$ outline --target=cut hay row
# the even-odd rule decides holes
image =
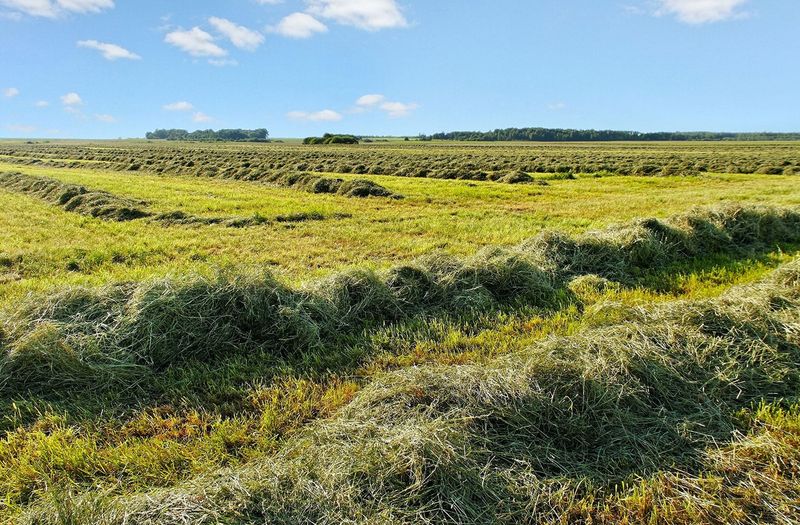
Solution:
[[[196,523],[398,523],[507,524],[530,523],[799,523],[800,465],[800,265],[794,261],[758,284],[735,288],[714,300],[669,303],[650,309],[630,309],[611,317],[603,311],[621,307],[607,304],[595,307],[596,318],[623,318],[623,324],[593,326],[591,311],[583,331],[570,337],[552,337],[525,350],[481,365],[426,366],[388,373],[374,381],[332,419],[316,422],[289,440],[277,455],[170,488],[126,497],[85,492],[79,495],[58,492],[29,510],[20,523],[171,524]]]
[[[266,173],[285,172],[341,173],[476,180],[501,179],[519,172],[530,174],[576,174],[653,176],[700,175],[706,173],[722,173],[791,175],[800,173],[800,160],[797,143],[756,143],[714,142],[659,143],[523,144],[438,143],[374,144],[355,146],[302,146],[276,143],[265,145],[221,145],[149,142],[145,144],[86,145],[32,144],[0,145],[0,155],[6,155],[4,162],[27,163],[55,163],[63,166],[74,165],[72,160],[85,162],[85,167],[256,180]]]
[[[0,188],[37,197],[51,204],[59,206],[67,211],[100,219],[124,222],[144,218],[164,226],[190,225],[203,226],[218,225],[226,227],[237,228],[284,223],[325,220],[329,218],[318,212],[306,212],[281,215],[271,218],[256,214],[251,217],[202,217],[179,211],[155,213],[146,209],[147,202],[124,198],[105,191],[90,189],[83,186],[65,183],[51,178],[18,173],[0,172]],[[351,217],[347,214],[334,214],[333,218],[339,219]]]
[[[198,225],[202,226],[219,225],[231,228],[240,228],[265,225],[272,225],[276,223],[296,223],[310,221],[322,221],[330,218],[337,219],[351,218],[352,214],[338,213],[328,216],[318,212],[303,212],[280,215],[271,218],[256,214],[250,217],[202,217],[185,213],[181,211],[172,211],[153,215],[150,220],[164,226],[173,226],[182,225],[187,226]]]
[[[371,197],[383,197],[399,199],[403,197],[372,181],[364,179],[345,180],[341,178],[324,177],[320,175],[301,171],[289,172],[280,170],[258,171],[247,170],[246,172],[225,173],[224,177],[238,180],[255,181],[262,182],[276,186],[314,193],[321,193],[360,198]],[[21,165],[36,165],[54,168],[74,168],[108,170],[117,169],[131,171],[129,167],[107,162],[96,162],[88,163],[57,161],[42,159],[4,158],[3,162]],[[531,182],[533,178],[523,173],[513,173],[509,174],[500,174],[496,180],[501,182],[514,183]],[[200,173],[190,173],[196,176]]]
[[[665,221],[650,219],[573,238],[549,231],[512,248],[487,248],[466,259],[433,255],[379,274],[356,268],[295,290],[265,272],[208,277],[170,278],[91,289],[73,287],[48,296],[34,295],[0,318],[0,392],[48,391],[66,388],[100,388],[134,382],[147,374],[187,360],[221,358],[237,352],[262,351],[287,356],[320,348],[345,334],[355,334],[369,327],[414,317],[487,311],[502,305],[554,306],[569,294],[567,283],[574,276],[592,274],[601,278],[631,283],[641,276],[685,260],[721,253],[744,254],[786,243],[800,243],[800,210],[734,206],[698,211]]]
[[[364,179],[345,180],[340,178],[331,178],[309,173],[295,173],[273,172],[275,173],[262,174],[257,180],[280,186],[313,193],[333,194],[342,196],[363,198],[368,197],[387,197],[399,200],[403,197],[374,182]]]
[[[104,191],[88,189],[83,186],[65,183],[54,179],[16,173],[2,172],[0,176],[0,187],[13,191],[33,196],[60,207],[67,211],[105,220],[122,221],[128,221],[142,218],[151,215],[143,208],[145,203],[124,198]]]

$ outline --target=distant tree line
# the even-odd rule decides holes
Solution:
[[[486,141],[538,141],[542,142],[615,141],[713,141],[730,140],[734,141],[781,140],[800,140],[800,133],[727,133],[705,132],[666,132],[644,133],[633,131],[589,130],[535,128],[505,128],[487,132],[467,131],[459,131],[444,133],[438,133],[428,136],[420,136],[421,140]]]
[[[304,139],[303,143],[312,145],[327,144],[359,144],[359,138],[352,135],[336,135],[327,133],[320,137],[308,137]]]
[[[267,129],[260,128],[251,130],[243,129],[222,129],[215,131],[211,129],[205,130],[197,130],[192,132],[182,129],[158,129],[145,135],[146,139],[161,140],[184,141],[221,141],[244,142],[266,142],[269,138],[269,134]]]

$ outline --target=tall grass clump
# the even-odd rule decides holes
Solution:
[[[54,179],[18,173],[11,173],[5,172],[0,174],[0,186],[9,190],[30,195],[60,207],[67,211],[98,218],[105,220],[122,221],[133,220],[149,216],[149,212],[142,208],[143,203],[124,198],[104,191],[88,189],[82,186],[64,183]]]
[[[650,309],[630,309],[620,324],[589,325],[576,335],[547,338],[526,349],[479,365],[430,365],[387,373],[374,381],[331,419],[318,421],[296,435],[274,456],[165,490],[124,497],[96,495],[63,497],[31,508],[21,523],[61,523],[76,519],[106,524],[217,522],[340,523],[793,523],[800,520],[796,479],[800,464],[800,288],[800,263],[794,262],[758,284],[735,288],[716,300],[669,302]]]
[[[383,186],[367,179],[358,179],[346,180],[339,178],[332,178],[305,172],[274,172],[260,177],[259,180],[281,186],[314,193],[325,193],[357,198],[375,197],[401,198],[403,197],[392,192]]]

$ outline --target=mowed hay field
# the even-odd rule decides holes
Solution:
[[[395,142],[332,146],[119,142],[0,142],[0,523],[800,523],[800,185],[800,145],[793,143],[492,144]]]

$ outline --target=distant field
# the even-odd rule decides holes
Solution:
[[[265,171],[278,170],[344,173],[483,180],[493,174],[521,171],[531,173],[651,175],[690,175],[708,172],[729,173],[795,174],[800,170],[800,142],[664,142],[566,143],[392,142],[330,147],[283,143],[266,144],[204,143],[126,141],[108,141],[100,144],[70,142],[0,144],[0,155],[11,161],[23,163],[32,162],[58,166],[68,163],[74,166],[87,163],[99,168],[135,171],[141,170],[194,175],[210,175],[231,178],[259,178]]]
[[[437,250],[466,255],[485,245],[509,245],[530,237],[547,227],[574,233],[646,215],[665,216],[700,206],[729,202],[747,202],[781,205],[800,204],[794,176],[703,173],[697,176],[619,177],[577,176],[574,181],[551,174],[534,174],[547,186],[490,182],[326,173],[330,177],[370,179],[405,197],[402,201],[373,198],[365,200],[311,193],[222,177],[192,177],[187,171],[154,173],[141,158],[151,155],[144,144],[113,143],[90,145],[0,145],[0,149],[25,158],[57,156],[60,167],[12,163],[0,156],[0,171],[15,171],[52,178],[148,202],[148,208],[162,213],[178,210],[204,217],[220,216],[265,217],[309,213],[341,218],[232,229],[210,226],[165,226],[144,221],[109,223],[64,212],[38,200],[0,190],[5,227],[0,234],[2,245],[4,296],[57,283],[102,282],[205,270],[216,266],[264,264],[291,279],[302,279],[344,266],[381,267]],[[614,144],[604,145],[427,145],[411,144],[312,149],[317,156],[334,159],[362,154],[366,160],[390,152],[419,164],[421,159],[463,155],[470,151],[482,159],[497,154],[497,162],[556,151],[567,159],[569,152],[627,156],[642,151],[667,157],[711,155],[718,147],[724,156],[739,151],[743,160],[795,151],[792,144],[739,145],[678,144],[674,146]],[[191,145],[159,143],[152,154],[160,158],[180,157],[200,171],[206,170],[205,157],[233,154],[250,157],[295,154],[301,157],[308,154],[304,146],[266,145]],[[124,166],[136,161],[143,166],[137,171],[62,166],[91,155],[95,160],[125,157]]]
[[[800,405],[800,269],[800,143],[618,143],[566,144],[380,143],[316,148],[297,144],[205,144],[71,141],[47,143],[0,142],[0,497],[0,519],[32,523],[184,523],[213,518],[221,522],[556,523],[563,521],[609,523],[698,523],[726,514],[787,523],[800,516],[796,508]]]

